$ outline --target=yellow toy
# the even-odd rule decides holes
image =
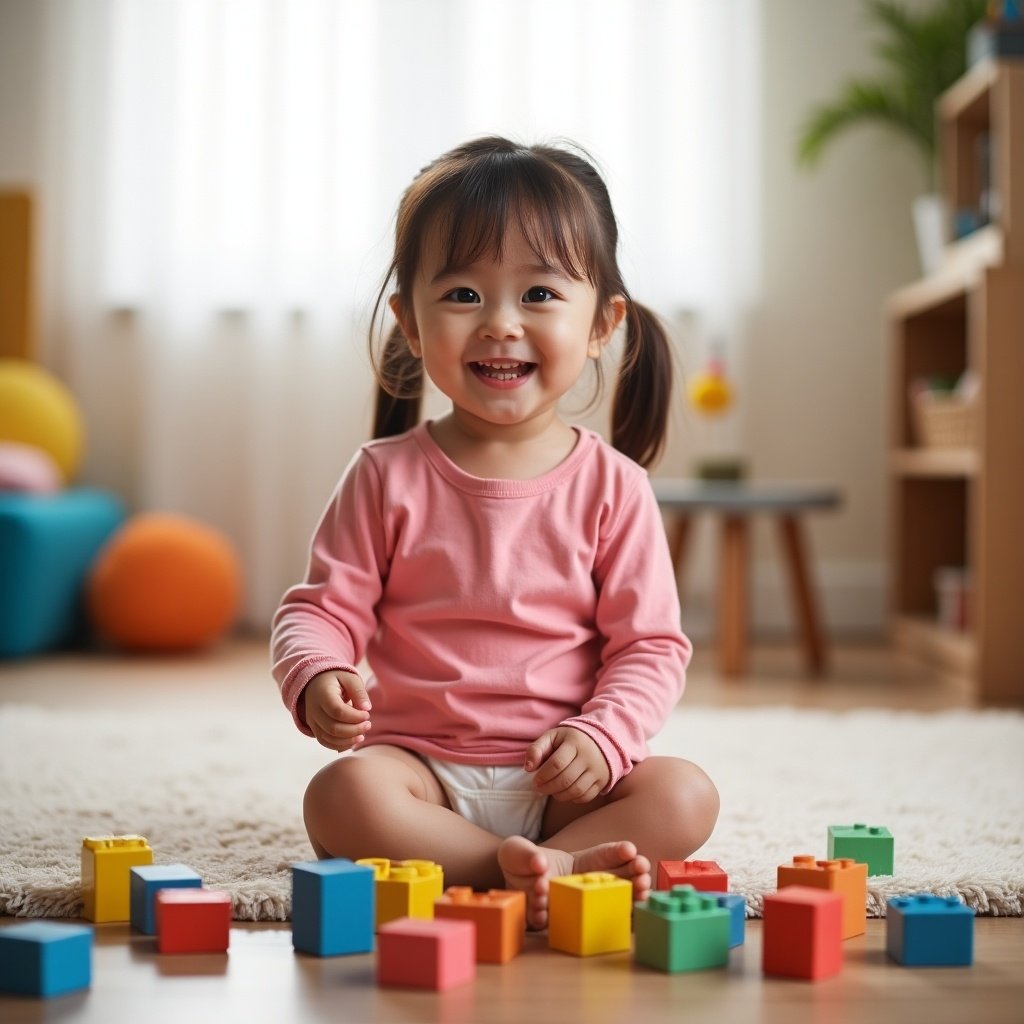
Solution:
[[[633,887],[631,882],[604,871],[553,878],[550,883],[548,940],[550,948],[579,956],[588,956],[627,950],[631,948],[631,914],[633,902]]]
[[[688,383],[688,396],[693,407],[702,414],[712,416],[725,412],[732,404],[734,395],[732,385],[725,373],[723,360],[713,356],[709,361],[706,368],[691,376]]]
[[[96,923],[111,922],[126,922],[130,920],[130,868],[153,864],[153,852],[145,838],[135,835],[126,836],[88,837],[83,839],[81,854],[81,884],[83,903],[83,917]]]
[[[39,448],[49,454],[60,469],[65,482],[71,479],[78,465],[82,449],[83,428],[78,408],[70,393],[61,382],[41,367],[21,359],[0,358],[0,440],[14,442]]]
[[[366,858],[355,861],[357,864],[373,867],[376,877],[376,925],[378,929],[384,924],[402,917],[434,919],[434,902],[441,898],[444,892],[443,871],[440,865],[430,861],[422,860],[393,861],[380,858]]]

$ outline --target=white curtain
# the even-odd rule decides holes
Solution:
[[[671,321],[687,309],[738,343],[743,310],[756,282],[757,8],[756,0],[47,0],[46,176],[43,185],[45,355],[70,380],[86,412],[90,441],[86,470],[95,481],[117,483],[135,507],[181,511],[226,530],[242,553],[247,582],[246,621],[264,626],[284,588],[300,574],[311,529],[339,473],[367,433],[372,390],[365,339],[369,308],[385,265],[398,195],[425,163],[468,137],[495,132],[528,142],[568,136],[591,150],[604,170],[622,228],[622,266],[632,293]]]

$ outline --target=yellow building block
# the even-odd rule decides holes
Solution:
[[[434,902],[441,898],[444,892],[443,870],[439,864],[424,860],[412,860],[396,861],[378,858],[363,858],[355,863],[373,867],[376,875],[376,924],[378,928],[385,923],[403,917],[434,919]]]
[[[130,868],[153,864],[153,852],[145,838],[135,835],[84,838],[81,851],[81,887],[83,902],[83,917],[94,922],[126,922],[130,920]]]
[[[792,865],[779,865],[777,872],[777,886],[779,890],[788,885],[805,885],[839,893],[843,898],[842,938],[846,939],[866,933],[867,864],[844,858],[832,860],[817,860],[811,855],[794,856]]]
[[[550,883],[548,936],[550,948],[580,956],[587,956],[631,949],[631,914],[633,902],[633,884],[604,871],[553,878]]]

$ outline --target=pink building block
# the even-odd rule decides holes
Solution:
[[[467,920],[402,918],[380,926],[377,938],[378,960],[378,983],[383,986],[403,986],[443,991],[474,980],[476,972],[476,928],[473,922]]]

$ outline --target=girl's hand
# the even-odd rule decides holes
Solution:
[[[332,670],[316,674],[305,687],[300,700],[304,702],[304,719],[319,743],[327,748],[341,752],[355,748],[362,744],[369,729],[371,705],[363,681],[355,673]]]
[[[535,772],[534,785],[539,792],[561,802],[588,803],[601,793],[610,780],[610,769],[595,741],[578,729],[562,726],[545,732],[527,749],[524,760],[524,769],[528,772]]]

